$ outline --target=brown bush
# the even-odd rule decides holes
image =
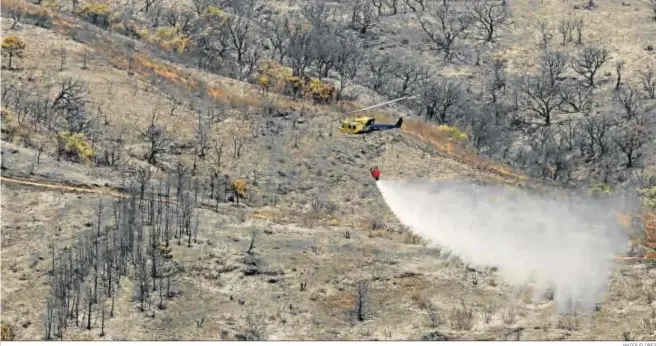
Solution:
[[[325,82],[319,79],[311,79],[309,83],[305,86],[304,91],[304,95],[308,95],[313,99],[315,103],[325,104],[337,101],[339,98],[339,92],[337,88],[333,85]]]
[[[0,327],[1,339],[3,341],[13,341],[16,337],[14,329],[12,326],[4,322],[2,322]]]
[[[641,215],[643,226],[645,245],[656,251],[656,210],[645,210]]]
[[[234,192],[239,195],[240,198],[245,198],[247,193],[247,184],[245,180],[243,179],[236,179],[232,181],[231,185]]]

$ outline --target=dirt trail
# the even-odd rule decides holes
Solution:
[[[85,193],[100,194],[120,198],[124,198],[129,197],[129,195],[121,193],[105,188],[87,188],[72,186],[50,183],[51,182],[34,181],[23,179],[4,177],[6,176],[0,176],[0,180],[16,184],[32,186],[63,191],[69,191],[75,193]]]

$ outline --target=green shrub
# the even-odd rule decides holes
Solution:
[[[641,190],[641,193],[643,197],[643,205],[648,208],[655,208],[656,210],[656,186],[653,187]]]
[[[109,24],[110,9],[108,4],[98,1],[89,1],[81,5],[77,12],[77,14],[84,18],[88,21],[95,25],[103,27],[107,27]]]
[[[454,126],[444,125],[440,125],[439,128],[444,131],[448,132],[451,137],[455,139],[460,141],[464,141],[468,140],[468,135],[464,132],[458,128]]]
[[[63,156],[67,159],[82,163],[89,163],[91,159],[95,156],[95,152],[91,144],[82,133],[71,133],[66,131],[58,134],[58,158]]]
[[[603,183],[599,183],[594,185],[590,188],[590,192],[594,194],[602,194],[600,193],[607,194],[612,194],[613,190],[611,186],[607,184]]]

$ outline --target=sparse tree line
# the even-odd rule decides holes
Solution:
[[[48,277],[51,293],[45,302],[44,325],[44,336],[46,340],[63,339],[70,328],[99,329],[99,336],[105,335],[105,322],[114,316],[115,301],[126,284],[132,291],[132,298],[140,311],[149,311],[156,308],[162,310],[166,309],[167,302],[179,293],[176,283],[177,270],[171,261],[172,244],[191,247],[195,243],[198,232],[198,217],[196,209],[200,199],[200,184],[185,171],[177,171],[163,181],[154,181],[148,171],[141,171],[124,186],[130,196],[112,202],[100,201],[95,210],[94,220],[87,223],[88,229],[78,234],[72,245],[59,248],[55,242],[51,243],[52,266]]]

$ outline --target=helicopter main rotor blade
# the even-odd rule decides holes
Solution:
[[[375,108],[389,104],[400,101],[406,99],[415,97],[413,96],[406,96],[400,98],[370,106],[360,109],[348,112],[345,114],[349,114],[367,110]]]

